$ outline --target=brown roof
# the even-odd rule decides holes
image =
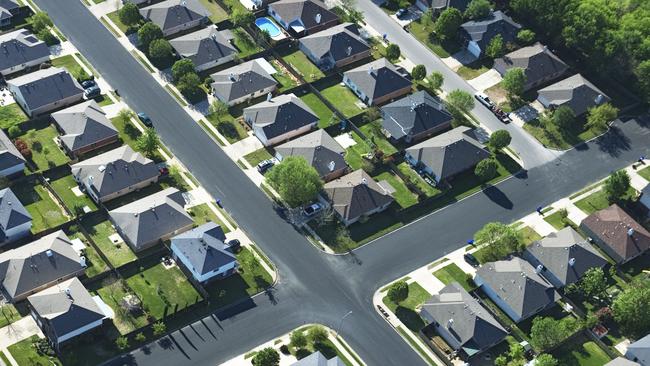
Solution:
[[[339,213],[346,220],[351,220],[372,211],[393,201],[392,196],[381,186],[363,170],[359,169],[324,185],[324,190],[331,201],[333,209]]]

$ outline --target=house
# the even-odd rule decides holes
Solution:
[[[284,94],[271,98],[267,98],[267,100],[243,110],[243,117],[246,123],[250,125],[254,133],[262,143],[263,145],[268,146],[276,144],[305,133],[316,127],[319,121],[319,117],[299,98],[292,94]]]
[[[178,189],[171,187],[110,211],[109,216],[117,231],[136,253],[189,229],[193,226],[193,220],[184,209],[185,200],[182,194]]]
[[[236,256],[231,252],[224,233],[220,226],[212,222],[209,222],[198,227],[175,236],[171,240],[171,249],[175,259],[179,260],[191,273],[198,282],[205,283],[213,279],[224,278],[234,273],[238,267],[238,262]]]
[[[528,246],[524,252],[523,257],[543,276],[557,288],[563,287],[569,284],[576,283],[584,275],[586,271],[592,268],[602,268],[608,263],[606,259],[571,227],[567,227],[557,232],[552,233],[540,240],[535,242]]]
[[[10,177],[20,175],[24,171],[25,165],[25,159],[8,137],[1,129],[0,132],[0,177]]]
[[[181,57],[189,59],[194,63],[197,72],[203,71],[208,69],[234,60],[238,52],[230,42],[229,36],[224,32],[219,31],[214,27],[207,27],[200,30],[169,40],[176,53]]]
[[[257,58],[218,72],[211,75],[213,82],[211,86],[214,96],[223,102],[231,106],[265,95],[272,92],[276,89],[277,82],[272,76],[276,71],[269,62],[262,58]]]
[[[492,39],[497,35],[501,35],[504,45],[510,43],[515,43],[517,34],[522,27],[511,18],[504,14],[501,10],[493,11],[487,18],[469,21],[462,24],[460,30],[460,34],[467,49],[472,55],[478,58],[481,57]]]
[[[281,0],[268,5],[268,14],[272,16],[284,29],[297,36],[308,34],[312,34],[332,27],[338,23],[339,19],[334,13],[327,9],[322,1],[318,0]]]
[[[55,125],[61,134],[59,137],[60,144],[69,156],[73,159],[90,152],[118,141],[118,132],[96,101],[91,100],[69,107],[51,114],[52,119]]]
[[[338,356],[334,356],[334,357],[328,360],[320,351],[317,351],[299,360],[290,366],[344,366],[345,364]]]
[[[198,0],[166,0],[161,2],[150,5],[140,9],[140,13],[143,18],[150,21],[160,27],[165,37],[178,33],[185,30],[194,28],[206,23],[209,21],[209,13]]]
[[[524,86],[524,90],[529,90],[558,78],[567,72],[569,68],[562,60],[555,55],[545,46],[538,42],[533,45],[516,50],[507,54],[502,58],[498,58],[494,60],[494,68],[501,76],[505,76],[507,71],[514,68],[519,68],[523,69],[526,76],[526,82]]]
[[[462,13],[464,13],[471,0],[416,0],[415,4],[421,11],[425,12],[431,9],[434,16],[439,14],[448,8],[454,8],[458,9]]]
[[[650,217],[650,183],[648,183],[641,192],[641,194],[639,199],[639,203],[646,208],[648,217]],[[1,148],[2,144],[1,146],[0,144],[0,150]],[[1,141],[1,137],[0,135],[0,139]],[[0,154],[2,154],[1,151]]]
[[[405,72],[404,73],[384,58],[377,60],[348,71],[344,73],[343,81],[367,106],[378,105],[409,93],[412,89],[412,85]]]
[[[344,158],[345,150],[324,129],[319,129],[308,134],[278,146],[275,149],[277,159],[281,161],[286,157],[293,156],[301,156],[318,172],[321,178],[326,182],[338,178],[347,173],[348,167]]]
[[[394,190],[387,182],[383,181],[378,183],[361,169],[355,171],[325,184],[323,190],[330,201],[333,209],[344,225],[349,226],[360,219],[385,210],[394,200],[390,193]]]
[[[54,285],[58,283],[83,274],[86,266],[86,259],[78,254],[73,247],[72,243],[62,230],[59,230],[18,248],[0,253],[0,283],[2,292],[9,301],[16,302],[24,299],[31,295]]]
[[[494,317],[473,297],[457,282],[453,282],[440,290],[439,294],[434,295],[420,306],[420,315],[429,326],[433,326],[438,334],[456,351],[463,352],[468,358],[492,347],[502,341],[508,333]]]
[[[75,180],[95,202],[106,202],[129,193],[143,188],[158,181],[159,175],[159,170],[155,163],[138,152],[133,151],[130,146],[125,145],[115,149],[75,164],[70,167]]]
[[[29,235],[32,225],[32,217],[20,201],[15,195],[9,187],[4,189],[0,190],[0,246]]]
[[[71,278],[56,285],[41,291],[28,297],[30,313],[54,349],[58,349],[61,343],[78,336],[102,325],[104,320],[113,314],[99,296],[92,296],[78,278]]]
[[[322,70],[328,70],[345,66],[357,61],[367,58],[371,55],[371,48],[367,43],[359,34],[358,25],[350,23],[344,23],[304,37],[300,39],[299,44],[300,50],[315,64]]]
[[[629,345],[625,354],[626,358],[632,361],[637,362],[642,366],[650,366],[650,333],[644,337]]]
[[[0,26],[5,27],[10,25],[13,17],[18,14],[21,10],[21,6],[18,0],[0,0]]]
[[[513,320],[519,322],[553,305],[559,298],[558,293],[554,290],[553,285],[537,273],[529,263],[518,257],[513,257],[512,259],[486,263],[477,270],[474,280],[491,300]]]
[[[48,46],[27,29],[19,29],[14,31],[0,35],[0,48],[3,52],[0,52],[0,74],[5,77],[11,74],[42,64],[50,59],[50,51]]]
[[[436,97],[432,96],[425,91],[420,91],[405,97],[386,105],[381,108],[382,122],[382,127],[385,132],[391,139],[408,143],[415,141],[421,140],[436,133],[449,128],[451,126],[452,116],[446,109],[441,100]]]
[[[619,264],[625,263],[645,253],[650,247],[650,232],[646,229],[616,204],[587,216],[581,223],[580,227],[599,247]]]
[[[640,364],[639,363],[628,360],[622,357],[618,357],[613,360],[608,362],[603,366],[640,366]]]
[[[481,161],[490,157],[490,154],[478,140],[475,131],[465,126],[460,126],[451,130],[422,142],[406,149],[405,154],[405,160],[409,162],[413,167],[420,168],[433,177],[436,182],[447,180],[461,173],[472,169]]]
[[[30,118],[56,109],[68,106],[82,100],[83,96],[84,90],[79,84],[66,70],[60,68],[53,67],[40,70],[9,80],[7,83],[8,88],[14,97],[16,101],[23,109]]]
[[[589,110],[587,109],[612,101],[607,95],[587,80],[580,74],[576,74],[572,76],[539,90],[537,100],[546,108],[551,109],[555,109],[561,106],[567,106],[572,109],[576,116],[582,115]]]

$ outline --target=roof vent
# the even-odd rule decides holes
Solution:
[[[602,94],[598,94],[595,99],[594,102],[598,105],[602,104],[604,101],[604,96]]]
[[[269,92],[267,95],[266,101],[268,102],[271,101],[272,97],[272,94]]]
[[[64,291],[68,298],[72,300],[72,296],[70,288],[65,288]]]
[[[374,75],[375,73],[375,71],[374,66],[370,66],[370,68],[368,70],[368,74],[370,75]]]
[[[570,266],[574,266],[576,261],[577,260],[573,257],[571,258],[570,258],[568,263],[569,263]]]
[[[48,249],[46,252],[47,257],[51,258],[52,256],[53,258],[53,251]]]
[[[535,271],[535,272],[539,274],[540,273],[542,272],[544,268],[543,265],[540,264],[536,266]]]
[[[336,166],[336,163],[334,161],[330,161],[328,165],[328,168],[330,172],[333,172]]]
[[[315,15],[315,21],[318,25],[319,24],[321,23],[321,19],[322,17],[320,13],[319,13]]]
[[[454,322],[453,318],[451,318],[448,320],[447,327],[450,328],[453,326]]]
[[[633,228],[629,228],[627,232],[627,235],[631,237],[634,235],[635,231]]]
[[[369,184],[368,183],[366,178],[365,177],[361,179],[361,183],[365,185]]]
[[[85,268],[87,267],[86,258],[85,256],[81,256],[79,262],[81,267]]]
[[[352,47],[350,46],[348,46],[346,50],[346,52],[347,56],[351,56],[352,51]]]
[[[234,74],[234,73],[230,73],[229,75],[229,79],[233,82],[237,81],[236,80],[236,78]]]
[[[104,165],[100,165],[98,168],[98,169],[100,172],[104,172],[106,168],[106,166]]]
[[[414,112],[417,106],[417,103],[415,101],[411,101],[411,109],[410,107],[411,112]]]

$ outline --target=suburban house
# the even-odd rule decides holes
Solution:
[[[197,72],[203,71],[208,69],[234,60],[238,52],[230,42],[230,37],[224,32],[218,31],[215,27],[211,26],[170,40],[170,43],[176,52],[180,57],[190,59],[194,64]]]
[[[416,168],[421,168],[427,173],[432,176],[437,183],[451,178],[458,174],[474,168],[480,161],[490,157],[490,154],[478,140],[474,130],[466,126],[460,126],[451,130],[422,142],[406,149],[405,154],[405,159],[411,165]]]
[[[74,159],[89,152],[116,142],[118,141],[118,132],[96,101],[92,100],[87,101],[69,107],[51,114],[52,119],[55,125],[61,134],[58,139],[60,144],[69,156]]]
[[[320,351],[316,351],[311,354],[290,365],[293,366],[344,366],[345,364],[338,356],[334,356],[334,357],[328,360]]]
[[[360,219],[385,210],[394,200],[391,194],[393,189],[388,182],[384,181],[378,183],[364,171],[361,168],[355,171],[325,184],[323,190],[330,201],[333,209],[344,225],[348,226],[356,222]]]
[[[336,67],[339,68],[371,56],[371,49],[365,40],[360,37],[357,24],[347,23],[343,23],[316,33],[301,38],[299,42],[299,46],[302,52],[315,64],[322,70],[329,70]]]
[[[83,99],[84,90],[79,84],[66,70],[61,68],[51,67],[51,68],[39,70],[10,80],[7,83],[8,88],[14,97],[16,101],[23,109],[30,118],[60,108],[73,104]]]
[[[201,283],[205,283],[213,279],[224,278],[234,273],[238,266],[237,258],[230,250],[229,246],[226,242],[226,237],[221,227],[217,224],[213,222],[209,222],[198,227],[175,236],[171,240],[171,249],[175,259],[179,260],[191,273],[194,279]]]
[[[72,278],[32,295],[27,298],[31,315],[34,319],[54,349],[58,349],[61,343],[78,336],[102,325],[104,320],[112,316],[112,311],[99,296],[92,296],[78,278]]]
[[[0,0],[0,26],[4,27],[10,25],[12,18],[20,12],[21,8],[20,3],[16,0]]]
[[[109,216],[117,231],[135,252],[141,251],[191,228],[194,223],[192,219],[184,209],[185,201],[182,192],[175,188],[171,187],[110,211]]]
[[[555,109],[561,106],[567,106],[571,108],[576,116],[580,116],[588,111],[588,109],[608,102],[611,100],[608,96],[587,80],[581,74],[576,74],[572,76],[539,90],[537,100],[546,108],[551,109]]]
[[[632,361],[637,362],[642,366],[650,366],[650,333],[644,337],[630,344],[627,348],[625,355],[625,357]]]
[[[431,8],[433,15],[439,15],[440,13],[448,8],[454,8],[458,9],[462,13],[464,13],[471,0],[416,0],[415,4],[421,11],[425,12]]]
[[[293,156],[301,156],[318,172],[321,178],[326,182],[338,178],[347,173],[348,167],[344,157],[345,151],[337,141],[333,138],[323,129],[319,129],[308,134],[280,145],[275,148],[276,158],[281,161],[286,157]]]
[[[512,43],[516,42],[516,38],[517,34],[521,28],[521,25],[517,23],[511,18],[504,14],[501,10],[493,11],[487,18],[469,21],[462,24],[460,30],[461,38],[463,39],[467,49],[472,55],[478,58],[481,57],[492,39],[497,35],[501,35],[504,44]]]
[[[161,2],[150,5],[140,9],[140,13],[143,18],[150,21],[160,27],[164,36],[169,36],[191,28],[197,27],[210,21],[208,17],[209,13],[198,0],[166,0]]]
[[[95,202],[106,202],[134,191],[138,190],[158,181],[159,175],[159,170],[155,163],[138,152],[133,151],[131,147],[127,145],[123,146],[75,164],[71,166],[72,175],[77,182]]]
[[[645,253],[650,247],[650,232],[647,230],[619,206],[615,203],[607,208],[593,213],[581,221],[580,227],[599,247],[619,264],[625,263]]]
[[[439,294],[434,295],[421,305],[419,313],[428,325],[434,327],[437,333],[456,351],[464,353],[467,357],[471,357],[494,346],[503,340],[508,333],[494,317],[471,295],[457,282],[453,282],[440,290]]]
[[[421,140],[443,130],[447,129],[451,126],[452,116],[446,109],[441,100],[431,95],[425,91],[420,91],[386,105],[381,108],[382,119],[382,127],[386,135],[393,140],[409,143],[415,141]]]
[[[8,137],[1,129],[0,131],[0,177],[12,177],[23,173],[25,166],[25,159]]]
[[[562,60],[555,55],[545,46],[538,42],[531,46],[521,48],[505,55],[504,57],[495,59],[493,68],[503,77],[509,69],[518,68],[523,69],[526,76],[526,82],[524,86],[524,90],[529,90],[558,78],[567,72],[569,68]]]
[[[544,238],[529,245],[524,252],[523,257],[543,276],[557,288],[563,287],[569,284],[576,283],[584,275],[586,271],[592,268],[602,268],[608,263],[606,259],[571,227],[567,227],[557,232],[552,233]]]
[[[302,35],[315,33],[332,27],[338,23],[339,19],[334,13],[327,9],[322,1],[318,0],[281,0],[268,5],[268,14],[274,18],[285,30],[289,31],[295,35]]]
[[[9,301],[16,302],[24,299],[31,295],[68,279],[82,275],[86,266],[86,259],[78,254],[70,240],[63,231],[59,230],[30,243],[8,251],[0,253],[0,282],[2,292]]]
[[[257,138],[266,146],[273,145],[288,140],[293,137],[306,133],[316,127],[319,121],[319,117],[299,98],[292,94],[282,94],[250,107],[243,109],[243,117],[247,124],[249,124]]]
[[[265,95],[272,92],[276,89],[277,82],[272,76],[276,71],[269,62],[262,58],[257,58],[218,72],[211,75],[213,82],[211,86],[214,96],[223,102],[231,106]]]
[[[0,50],[0,74],[5,77],[13,73],[21,71],[31,67],[37,66],[50,59],[50,51],[47,45],[28,30],[26,29],[20,29],[0,35]]]
[[[640,366],[642,365],[638,363],[627,359],[622,357],[618,357],[614,359],[605,364],[604,366]]]
[[[381,57],[381,59],[368,63],[348,71],[344,73],[343,81],[367,106],[378,105],[409,93],[412,88],[412,84],[405,71],[400,70],[386,59]]]
[[[487,263],[478,268],[474,280],[491,300],[513,320],[519,322],[553,305],[559,297],[552,284],[537,273],[534,267],[523,259],[516,257],[511,259]]]
[[[32,225],[32,217],[10,188],[6,188],[1,190],[0,191],[0,246],[29,235]]]

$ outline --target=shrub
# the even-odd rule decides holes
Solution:
[[[409,294],[409,289],[408,285],[405,280],[400,280],[391,285],[388,290],[387,296],[393,303],[397,304],[407,299]]]

